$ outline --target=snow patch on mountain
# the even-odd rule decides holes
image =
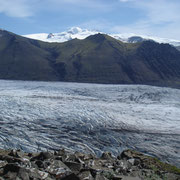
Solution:
[[[82,28],[77,27],[73,27],[66,31],[59,33],[42,33],[36,34],[22,35],[25,37],[29,38],[43,41],[48,42],[57,42],[59,43],[68,41],[76,38],[79,39],[84,39],[91,35],[94,35],[100,33],[106,34],[108,33],[106,33],[94,30],[80,29]],[[121,41],[128,43],[132,43],[141,42],[145,40],[151,40],[155,41],[159,43],[168,43],[174,46],[180,46],[180,40],[174,40],[172,39],[155,37],[143,35],[139,35],[131,33],[122,33],[120,34],[108,34],[110,36]]]
[[[84,39],[89,36],[92,35],[99,33],[99,31],[90,31],[86,29],[82,29],[78,27],[73,27],[71,28],[67,31],[59,33],[49,33],[51,34],[45,33],[34,34],[26,35],[23,36],[29,38],[43,41],[48,42],[59,42],[59,43],[68,41],[76,38],[79,39]]]

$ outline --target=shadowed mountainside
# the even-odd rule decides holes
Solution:
[[[175,47],[180,51],[180,46]]]
[[[0,30],[0,79],[31,80],[58,81],[87,82],[98,83],[130,84],[147,84],[178,87],[180,86],[180,52],[175,48],[168,44],[161,44],[151,41],[146,41],[138,43],[124,43],[104,34],[98,34],[90,36],[83,40],[76,39],[63,43],[47,43],[35,40],[25,38],[3,30]]]

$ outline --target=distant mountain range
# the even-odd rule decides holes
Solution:
[[[124,84],[147,84],[165,86],[180,87],[180,52],[174,47],[168,44],[160,44],[151,40],[145,41],[138,41],[138,43],[125,43],[108,35],[97,33],[82,40],[76,39],[70,40],[63,43],[50,43],[26,38],[9,32],[4,30],[0,30],[0,79],[32,80],[57,81],[78,82]],[[77,34],[74,28],[72,33]],[[134,38],[130,40],[134,42]]]
[[[76,38],[79,39],[84,39],[91,35],[94,35],[100,33],[105,35],[106,33],[98,31],[91,31],[86,29],[82,29],[78,27],[72,27],[67,31],[59,33],[44,33],[34,34],[24,35],[24,37],[30,38],[47,42],[65,42]],[[123,34],[107,34],[108,35],[114,38],[123,42],[134,43],[141,42],[147,40],[152,40],[156,42],[163,43],[168,43],[174,46],[180,46],[180,40],[175,40],[164,38],[154,37],[142,35],[140,35],[129,33],[130,34],[125,33]]]

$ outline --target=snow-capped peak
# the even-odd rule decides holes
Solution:
[[[24,35],[24,37],[35,39],[47,42],[63,42],[71,40],[76,38],[79,39],[84,39],[89,36],[92,35],[100,33],[104,33],[103,32],[92,30],[82,29],[78,27],[73,27],[66,31],[59,33],[44,33],[34,34]],[[180,46],[180,40],[175,40],[164,38],[155,37],[142,35],[139,35],[131,33],[122,33],[120,34],[107,34],[110,36],[116,39],[120,40],[124,42],[132,43],[141,42],[145,40],[152,40],[161,43],[168,43],[175,46]],[[105,32],[104,34],[106,34]]]
[[[74,34],[82,33],[83,30],[81,28],[77,27],[74,27],[70,28],[67,32],[67,33]]]
[[[47,42],[62,42],[69,41],[69,40],[77,38],[78,39],[84,39],[89,36],[92,35],[99,33],[98,31],[91,31],[86,29],[82,29],[78,27],[73,27],[71,28],[67,31],[66,31],[59,33],[48,33],[50,34],[45,33],[33,34],[28,35],[24,35],[24,37],[31,38],[31,39],[35,39]]]

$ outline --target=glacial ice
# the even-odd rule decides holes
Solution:
[[[65,148],[74,151],[85,151],[91,153],[95,153],[99,155],[104,151],[110,151],[116,154],[127,148],[131,148],[156,156],[173,164],[180,166],[180,90],[176,89],[141,85],[111,85],[51,82],[12,81],[0,80],[0,148],[14,148],[21,149],[25,151],[56,150],[61,148]]]

